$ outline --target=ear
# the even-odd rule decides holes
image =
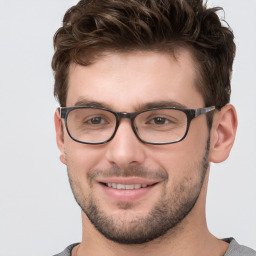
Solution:
[[[218,163],[226,160],[229,155],[234,142],[237,128],[237,116],[235,108],[230,104],[226,104],[220,111],[214,115],[213,120],[211,131],[211,143],[209,155],[209,161],[211,162]]]
[[[57,145],[59,149],[61,154],[60,157],[60,161],[64,164],[66,164],[66,160],[64,142],[64,129],[62,121],[60,117],[59,111],[60,110],[56,109],[54,117],[55,124],[56,136]]]

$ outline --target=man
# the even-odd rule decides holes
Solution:
[[[81,243],[71,245],[58,255],[71,255],[75,256],[88,255],[213,255],[256,255],[254,250],[238,244],[233,238],[219,239],[208,232],[205,215],[205,205],[210,162],[218,163],[223,161],[228,157],[235,138],[237,123],[236,110],[229,104],[230,94],[230,80],[235,49],[233,32],[221,23],[216,13],[220,8],[207,9],[201,1],[161,0],[82,0],[65,14],[62,27],[58,30],[54,38],[55,52],[52,64],[55,77],[55,95],[62,106],[55,112],[55,122],[58,146],[61,153],[60,160],[67,166],[70,183],[76,200],[82,210],[83,234]]]

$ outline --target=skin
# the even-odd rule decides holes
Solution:
[[[205,206],[209,168],[207,168],[203,181],[201,162],[205,155],[208,161],[217,163],[225,160],[228,156],[235,138],[237,123],[236,113],[233,105],[227,105],[214,113],[213,125],[210,132],[204,115],[198,117],[192,121],[187,137],[182,141],[176,144],[156,146],[144,144],[138,140],[132,130],[129,119],[122,119],[118,130],[114,138],[106,144],[94,146],[77,143],[69,137],[56,110],[55,117],[57,143],[61,153],[60,159],[67,166],[72,188],[78,202],[87,206],[90,199],[95,203],[100,211],[106,216],[115,220],[114,225],[121,230],[126,227],[132,233],[140,222],[132,226],[133,220],[145,219],[156,206],[158,202],[164,199],[169,202],[171,208],[175,203],[174,198],[182,200],[197,191],[199,195],[193,208],[178,224],[162,236],[149,242],[136,245],[128,245],[115,242],[108,239],[99,232],[90,221],[84,212],[82,212],[83,228],[83,236],[81,244],[73,250],[73,255],[139,255],[143,254],[155,255],[224,255],[228,245],[215,237],[208,232],[205,216]],[[124,112],[134,112],[149,103],[156,103],[162,101],[172,101],[194,109],[204,107],[203,97],[196,87],[196,77],[195,64],[193,58],[188,50],[181,49],[175,59],[167,53],[145,52],[117,53],[109,52],[87,67],[72,64],[69,71],[69,85],[66,106],[73,106],[91,101],[99,103],[115,111]],[[167,175],[167,179],[154,178],[157,185],[142,197],[137,198],[128,202],[125,198],[120,201],[106,195],[99,184],[100,176],[90,180],[89,176],[97,170],[107,171],[116,166],[122,171],[135,167],[142,167],[151,172],[161,171]],[[209,154],[206,155],[206,144],[210,137]],[[183,184],[184,194],[176,190]]]

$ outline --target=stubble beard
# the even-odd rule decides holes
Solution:
[[[128,203],[120,204],[120,208],[127,211],[128,217],[124,214],[118,218],[107,214],[99,207],[98,202],[91,193],[87,198],[83,197],[79,183],[74,181],[70,172],[68,170],[69,179],[72,191],[77,202],[90,221],[99,232],[108,239],[121,244],[142,244],[164,236],[169,231],[178,226],[190,212],[196,203],[201,191],[209,164],[208,158],[210,141],[208,137],[205,153],[201,161],[193,164],[189,171],[191,175],[183,178],[183,180],[173,188],[172,192],[169,196],[166,187],[163,190],[159,200],[151,210],[148,215],[144,217],[138,216],[129,217],[129,211],[132,211],[132,204]],[[145,177],[149,171],[145,169],[137,168],[128,168],[125,170],[121,170],[116,167],[110,170],[100,171],[102,170],[95,171],[91,178],[92,180],[96,174],[94,173],[115,173],[120,176],[124,174],[127,176],[136,174],[141,177]],[[151,175],[167,175],[164,179],[168,180],[168,176],[165,171],[164,170],[150,171]],[[197,178],[197,182],[191,183],[193,172],[196,172]]]

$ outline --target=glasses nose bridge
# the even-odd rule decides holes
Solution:
[[[137,115],[136,111],[135,113],[121,112],[116,112],[117,122],[117,124],[116,131],[119,127],[121,119],[129,119],[131,122],[131,127],[134,132],[134,120]]]
[[[118,122],[122,119],[130,119],[132,123],[134,121],[132,120],[136,117],[137,113],[133,113],[121,112],[116,112],[116,117],[117,115]]]

